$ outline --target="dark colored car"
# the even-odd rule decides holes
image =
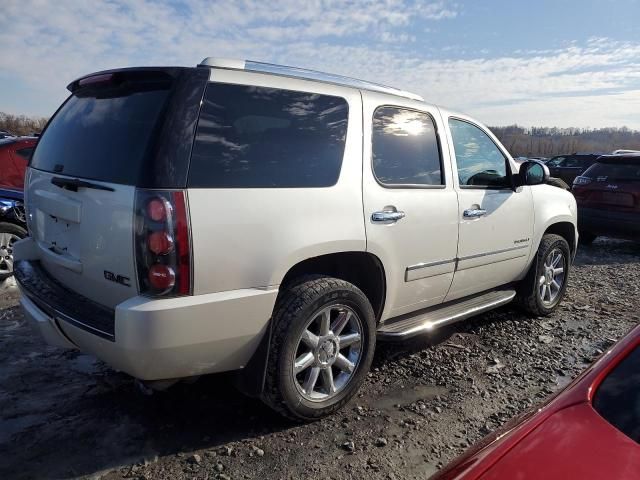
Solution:
[[[640,324],[567,387],[549,400],[547,404],[507,424],[475,445],[431,478],[431,480],[539,480],[599,479],[632,480],[640,479]]]
[[[573,154],[569,155],[564,155],[551,158],[546,164],[550,171],[551,176],[564,180],[568,185],[572,184],[574,179],[578,176],[594,163],[600,155],[598,154]]]
[[[12,275],[13,271],[13,244],[18,240],[25,237],[27,233],[23,201],[23,193],[25,169],[38,139],[30,137],[9,137],[0,139],[0,282]]]
[[[604,155],[580,176],[575,179],[573,185],[573,192],[576,198],[578,209],[580,238],[581,242],[587,244],[592,242],[597,236],[602,235],[633,240],[640,240],[640,154]]]

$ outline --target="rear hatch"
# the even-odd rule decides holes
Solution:
[[[48,275],[69,289],[95,302],[110,308],[138,294],[134,238],[136,188],[185,188],[190,151],[201,97],[206,83],[206,73],[196,69],[174,68],[145,68],[101,72],[73,82],[69,88],[73,93],[60,108],[45,129],[31,160],[26,179],[26,200],[30,235],[36,243],[40,263]]]
[[[579,204],[583,207],[624,212],[640,212],[640,157],[637,158],[602,159],[587,170],[577,182],[585,187],[576,190],[576,196]]]

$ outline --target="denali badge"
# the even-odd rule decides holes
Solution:
[[[125,286],[130,287],[130,278],[125,276],[113,274],[115,273],[108,271],[104,270],[104,276],[107,280],[115,282]]]

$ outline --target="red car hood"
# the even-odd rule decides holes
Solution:
[[[619,480],[637,480],[640,476],[640,446],[607,422],[588,403],[584,403],[568,407],[553,414],[517,444],[495,464],[479,477],[483,480],[526,480],[530,479],[561,480],[579,479],[584,480],[614,479]]]
[[[635,348],[640,346],[640,324],[629,333],[563,390],[550,397],[545,405],[511,421],[473,446],[429,480],[467,480],[490,479],[513,480],[537,479],[552,480],[595,479],[640,480],[640,446],[602,418],[592,407],[593,396],[599,385],[612,369]]]

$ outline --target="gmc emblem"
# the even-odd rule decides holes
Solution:
[[[104,270],[104,277],[108,280],[125,286],[130,287],[130,278],[122,275],[117,275],[112,272]]]

